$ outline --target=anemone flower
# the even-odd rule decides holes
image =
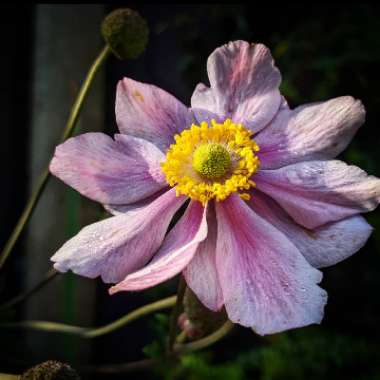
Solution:
[[[116,117],[120,133],[113,138],[101,133],[87,133],[70,139],[57,147],[50,168],[52,173],[85,196],[102,204],[114,216],[85,227],[52,256],[55,268],[63,273],[68,270],[91,279],[100,276],[105,283],[114,283],[109,293],[142,290],[156,285],[182,272],[188,286],[208,309],[218,311],[224,307],[230,320],[253,329],[262,335],[321,322],[327,293],[318,286],[323,274],[317,269],[335,264],[356,252],[364,245],[372,230],[360,213],[372,211],[380,202],[380,180],[334,158],[345,149],[365,118],[365,110],[360,101],[347,96],[290,109],[279,90],[281,78],[269,51],[264,45],[235,41],[216,49],[208,59],[207,65],[210,87],[199,83],[192,96],[190,109],[160,88],[125,78],[117,84]],[[186,209],[174,227],[169,230],[170,221],[182,206]]]

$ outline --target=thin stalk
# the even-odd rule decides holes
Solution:
[[[181,354],[196,351],[210,346],[215,343],[221,339],[226,335],[233,329],[234,325],[231,321],[227,321],[223,326],[211,334],[201,339],[182,345],[177,343],[174,347],[174,351],[179,354]]]
[[[76,335],[83,338],[93,338],[110,333],[125,326],[131,322],[151,313],[160,310],[171,307],[176,303],[176,296],[172,296],[149,304],[141,307],[129,313],[117,320],[107,325],[96,328],[90,328],[82,327],[47,321],[25,321],[17,323],[4,323],[0,324],[0,328],[23,328],[41,331],[50,332],[63,333],[72,335]]]
[[[81,370],[88,373],[109,374],[128,373],[134,371],[140,371],[149,370],[157,364],[157,359],[143,359],[141,360],[114,365],[92,366],[87,366],[82,368]]]
[[[22,293],[1,305],[0,306],[0,311],[11,308],[24,301],[36,293],[46,285],[52,280],[60,273],[55,270],[56,269],[52,269],[47,272],[42,280],[36,285],[32,288]]]
[[[219,329],[205,338],[186,344],[176,344],[173,351],[165,355],[166,359],[177,357],[182,354],[197,351],[210,346],[223,338],[231,331],[234,326],[232,322],[228,321]],[[106,374],[116,374],[125,373],[133,371],[139,371],[150,370],[157,364],[159,364],[162,359],[144,359],[138,361],[118,364],[114,365],[92,366],[83,369],[87,372]]]
[[[168,353],[172,350],[176,337],[178,329],[178,319],[182,306],[182,304],[186,288],[186,283],[182,275],[181,274],[179,281],[179,283],[177,293],[177,300],[173,308],[170,318],[169,334],[168,341]]]
[[[73,335],[77,335],[82,336],[87,330],[87,328],[83,327],[68,325],[66,324],[47,321],[32,320],[30,321],[26,321],[11,323],[1,323],[0,328],[17,328],[15,329],[21,328],[30,330],[34,330],[48,332],[55,332]]]
[[[61,142],[65,141],[66,139],[70,137],[76,124],[78,119],[85,100],[88,94],[89,90],[94,78],[102,64],[103,64],[111,52],[108,45],[105,45],[91,66],[83,83],[77,97],[75,102],[72,107],[66,126],[64,130],[61,138]]]
[[[105,326],[87,331],[82,335],[86,338],[94,338],[103,335],[107,334],[124,326],[129,323],[155,311],[171,307],[176,303],[177,296],[172,296],[152,303],[139,308],[135,310],[121,318]]]
[[[0,255],[0,269],[2,268],[13,249],[24,228],[31,216],[46,186],[47,182],[50,177],[49,167],[46,167],[38,179],[37,184],[28,201],[13,231],[3,249]],[[73,105],[67,122],[62,135],[60,142],[64,141],[71,136],[73,132],[85,99],[87,97],[90,87],[97,72],[110,53],[111,52],[107,44],[97,57],[90,68]]]
[[[187,338],[187,334],[186,331],[182,331],[176,338],[175,343],[177,344],[181,344],[185,342]]]
[[[16,375],[4,373],[0,373],[0,380],[19,380],[21,379],[21,375]]]

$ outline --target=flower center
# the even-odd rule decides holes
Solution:
[[[192,166],[198,173],[207,179],[216,179],[224,176],[231,167],[231,160],[230,155],[228,151],[225,147],[220,144],[216,143],[210,143],[204,144],[196,148],[193,154]]]
[[[222,123],[218,123],[213,119],[210,124],[204,121],[199,125],[194,124],[188,129],[175,136],[175,144],[171,145],[166,154],[166,159],[161,165],[169,185],[176,188],[176,195],[186,195],[193,199],[200,201],[203,205],[208,201],[215,198],[216,201],[221,201],[227,198],[231,193],[236,192],[244,199],[249,199],[250,195],[244,192],[256,184],[251,180],[251,176],[258,170],[260,162],[255,153],[259,151],[258,144],[251,138],[253,133],[242,125],[233,123],[229,118]]]

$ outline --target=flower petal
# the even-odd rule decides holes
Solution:
[[[183,270],[193,257],[197,250],[199,243],[205,239],[207,235],[207,223],[206,219],[207,207],[203,208],[199,202],[195,201],[191,201],[185,213],[180,220],[169,233],[165,239],[160,249],[154,257],[151,263],[142,269],[129,275],[121,282],[110,288],[109,293],[113,294],[120,291],[124,291],[139,290],[151,287],[171,278]]]
[[[67,140],[56,148],[54,156],[50,164],[50,172],[78,191],[83,195],[101,203],[125,204],[137,201],[151,195],[167,185],[159,163],[164,160],[164,156],[160,150],[148,141],[130,136],[115,135],[115,140],[102,133],[87,133]]]
[[[199,244],[197,251],[194,257],[186,267],[183,272],[186,282],[189,287],[196,295],[199,300],[208,308],[214,311],[220,310],[223,305],[223,299],[222,290],[218,278],[216,267],[216,251],[217,229],[215,211],[209,204],[208,221],[208,231],[207,238]]]
[[[225,118],[218,115],[206,109],[202,109],[192,108],[191,110],[194,117],[195,121],[199,124],[204,121],[206,121],[210,125],[213,118],[216,122],[221,123],[225,122]]]
[[[313,230],[306,229],[293,221],[289,215],[272,199],[264,194],[256,190],[248,204],[255,212],[289,238],[313,267],[320,268],[333,265],[347,258],[355,253],[364,246],[372,231],[372,227],[360,216],[354,216],[332,223],[328,223]]]
[[[244,41],[234,41],[215,50],[208,59],[207,66],[210,84],[210,89],[201,83],[196,87],[191,100],[192,108],[205,109],[223,117],[229,117],[235,122],[239,122],[256,132],[265,127],[272,119],[280,107],[281,99],[279,88],[281,77],[279,70],[275,67],[272,57],[268,48],[261,44],[250,44]]]
[[[185,197],[176,197],[175,189],[171,189],[148,206],[137,210],[133,210],[121,215],[112,217],[85,227],[75,236],[63,245],[51,259],[55,263],[54,267],[61,272],[65,272],[70,269],[75,273],[87,277],[94,278],[100,275],[105,283],[121,281],[128,274],[139,269],[149,261],[154,253],[160,246],[173,216],[186,199]]]
[[[292,110],[286,107],[280,110],[271,124],[254,138],[260,147],[260,154],[261,168],[276,168],[302,161],[316,160],[334,158],[345,149],[360,126],[365,122],[365,110],[361,102],[349,96],[344,96],[324,102],[304,105]]]
[[[106,211],[107,211],[113,215],[120,215],[130,211],[141,209],[145,207],[154,201],[169,190],[171,188],[168,186],[151,195],[134,203],[118,205],[119,204],[111,204],[103,205]]]
[[[326,292],[317,285],[322,279],[322,273],[311,267],[295,246],[280,232],[250,209],[235,193],[224,201],[216,204],[216,211],[218,223],[217,258],[217,265],[220,281],[222,286],[225,305],[228,316],[234,322],[252,328],[260,335],[270,334],[315,323],[320,323],[323,316],[323,309],[327,299]]]
[[[358,167],[348,165],[342,161],[331,160],[329,161],[313,161],[298,163],[274,170],[262,170],[255,174],[255,180],[258,189],[267,194],[278,202],[291,216],[296,222],[308,228],[312,229],[329,222],[340,220],[353,215],[375,209],[380,201],[380,180],[374,176],[370,176]]]
[[[188,108],[170,94],[155,86],[135,81],[129,78],[125,78],[118,82],[116,98],[116,118],[119,129],[121,133],[143,138],[153,143],[163,151],[166,151],[170,144],[174,141],[173,137],[176,133],[180,133],[184,129],[189,128],[192,122],[192,115]]]

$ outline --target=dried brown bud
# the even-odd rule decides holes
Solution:
[[[22,374],[20,380],[80,380],[80,378],[76,371],[67,364],[62,363],[55,361],[50,360],[42,363],[31,368]]]
[[[128,8],[122,8],[114,11],[107,15],[101,26],[101,32],[106,42],[114,54],[120,59],[127,59],[136,58],[144,51],[148,41],[149,31],[146,21],[141,17],[139,13]]]

